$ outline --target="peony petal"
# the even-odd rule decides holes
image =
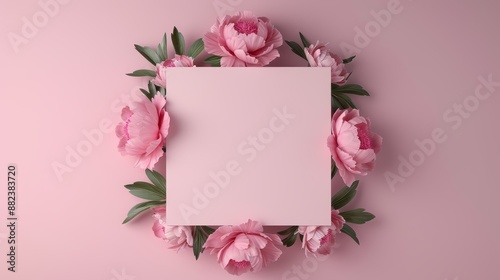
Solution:
[[[234,51],[234,53],[237,58],[245,63],[250,64],[256,64],[258,63],[258,59],[249,55],[245,52],[242,50],[238,50]]]
[[[280,57],[278,50],[274,49],[271,49],[269,53],[262,55],[261,55],[257,57],[258,61],[258,65],[263,66],[267,65],[272,61],[278,57]]]
[[[244,234],[240,234],[235,238],[234,242],[234,246],[240,250],[248,249],[250,242],[249,237],[246,237],[248,236]]]
[[[222,56],[226,55],[226,54],[221,47],[221,45],[219,41],[219,35],[211,32],[209,32],[204,35],[203,40],[205,46],[205,50],[209,53],[215,55]]]
[[[256,51],[264,47],[265,46],[265,42],[264,38],[254,33],[249,33],[251,34],[245,35],[242,37],[246,45],[247,49],[249,53]]]
[[[225,239],[225,236],[227,236],[227,234],[233,233],[232,228],[231,226],[220,226],[215,232],[208,236],[208,237],[203,247],[204,248],[215,248],[220,249],[227,245],[229,241]]]
[[[376,157],[375,153],[373,149],[367,149],[365,150],[359,150],[353,158],[353,160],[359,164],[369,163],[370,162],[374,161]]]
[[[374,153],[378,153],[380,152],[383,140],[383,138],[382,137],[378,135],[373,133],[372,136],[371,142],[373,149],[376,152]]]
[[[345,122],[336,138],[338,148],[347,153],[351,155],[355,155],[359,151],[361,142],[358,137],[358,132],[357,127]]]
[[[249,219],[246,223],[241,224],[237,226],[234,226],[234,230],[239,231],[241,231],[247,233],[259,233],[263,232],[263,226],[261,223]]]
[[[234,30],[233,25],[229,25],[225,27],[224,31],[225,45],[229,51],[233,52],[237,50],[242,50],[246,52],[247,52],[247,48],[244,39],[240,36],[238,36],[237,31]]]
[[[226,56],[221,58],[221,67],[245,67],[246,65],[244,62],[235,57]]]
[[[130,110],[129,106],[125,106],[122,110],[121,115],[121,117],[123,121],[127,121],[133,114],[134,113]]]
[[[266,45],[274,45],[275,48],[277,48],[283,45],[283,38],[281,33],[269,22],[268,23],[267,21],[266,26],[268,33],[268,35],[266,39]]]

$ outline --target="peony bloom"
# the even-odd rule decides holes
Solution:
[[[155,218],[155,222],[153,225],[152,229],[156,237],[160,238],[165,239],[165,226],[166,207],[164,206],[159,206],[161,207],[157,207],[153,208],[153,218]]]
[[[270,263],[276,261],[282,253],[275,245],[282,244],[280,238],[275,234],[267,234],[263,233],[263,227],[260,223],[249,220],[247,223],[236,226],[221,226],[212,234],[208,238],[203,248],[209,249],[211,254],[218,253],[218,262],[225,270],[234,275],[240,275],[250,271],[257,272]]]
[[[156,85],[165,88],[166,88],[166,68],[169,67],[195,67],[193,62],[193,58],[188,56],[182,55],[178,55],[176,54],[173,59],[168,59],[160,63],[156,64],[156,77],[151,81]]]
[[[211,28],[210,32],[206,33],[203,38],[205,48],[207,52],[221,57],[221,67],[265,66],[280,55],[277,49],[283,44],[283,39],[281,34],[271,23],[266,17],[257,17],[251,12],[245,11],[233,16],[226,16],[215,23]]]
[[[337,55],[330,52],[326,47],[327,46],[318,42],[315,45],[311,44],[310,47],[304,49],[306,57],[311,67],[331,67],[331,82],[338,85],[341,85],[345,83],[348,76],[348,73],[342,59]]]
[[[162,95],[156,94],[151,101],[145,96],[141,94],[140,101],[132,103],[131,107],[127,106],[122,109],[121,117],[123,121],[117,125],[115,131],[117,136],[120,140],[118,148],[122,155],[131,155],[137,159],[136,166],[145,169],[145,168],[152,169],[156,163],[163,154],[163,145],[168,132],[170,118],[165,109],[166,100]]]
[[[358,109],[347,109],[345,110],[337,110],[332,117],[332,133],[327,140],[327,144],[331,151],[332,157],[345,184],[350,185],[355,181],[355,175],[365,175],[373,169],[376,155],[380,150],[382,142],[382,137],[371,132],[369,120],[359,115]]]
[[[302,248],[305,249],[306,256],[317,256],[317,254],[326,255],[330,254],[333,246],[335,242],[335,234],[331,227],[327,226],[300,226],[297,232],[303,235],[303,239]]]
[[[156,237],[166,240],[169,245],[168,249],[176,249],[177,251],[187,246],[192,248],[193,244],[192,227],[188,226],[168,226],[165,222],[166,210],[165,206],[153,208],[154,213],[153,216],[156,219],[153,225],[152,229]]]
[[[339,211],[334,209],[334,210],[331,211],[331,215],[332,229],[334,232],[335,233],[340,233],[341,229],[342,229],[344,224],[345,224],[345,220],[339,213]]]
[[[299,226],[297,233],[303,234],[303,241],[302,246],[305,250],[306,256],[317,256],[317,254],[326,255],[330,254],[331,250],[335,243],[335,235],[340,232],[346,220],[340,215],[338,210],[331,210],[331,220],[332,224],[331,227],[323,226]]]

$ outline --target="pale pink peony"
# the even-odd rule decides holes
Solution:
[[[339,213],[339,211],[334,209],[334,210],[331,211],[331,219],[332,225],[331,227],[335,234],[336,233],[340,233],[341,229],[342,229],[344,224],[345,224],[345,220]]]
[[[154,213],[153,216],[156,219],[153,225],[152,229],[156,237],[166,240],[169,245],[168,249],[173,249],[177,250],[177,251],[186,247],[193,247],[193,237],[192,233],[193,231],[192,227],[188,226],[170,226],[165,223],[166,210],[165,206],[153,208]]]
[[[139,101],[132,104],[131,107],[127,106],[122,109],[121,117],[123,121],[117,125],[115,131],[117,136],[120,140],[118,148],[122,155],[129,155],[137,158],[136,166],[145,169],[145,168],[152,169],[156,163],[163,154],[163,145],[168,132],[170,118],[165,109],[166,99],[160,94],[156,94],[151,101],[146,96],[141,95]]]
[[[348,76],[348,73],[342,59],[337,55],[330,52],[326,47],[327,46],[318,42],[314,45],[312,44],[308,47],[304,49],[306,57],[311,67],[331,67],[331,82],[335,84],[340,85],[345,84]]]
[[[215,23],[211,28],[211,30],[204,35],[203,39],[205,46],[207,52],[221,57],[221,67],[265,66],[276,58],[280,56],[277,48],[283,44],[283,39],[281,34],[271,23],[268,18],[255,16],[252,12],[244,11],[232,16],[226,16]]]
[[[247,223],[236,226],[221,226],[212,234],[208,238],[204,246],[211,254],[218,253],[218,262],[225,270],[234,275],[240,275],[249,271],[256,272],[267,266],[271,262],[276,261],[282,253],[275,245],[282,244],[280,238],[275,234],[269,234],[263,233],[263,227],[260,223],[249,220]]]
[[[165,88],[166,88],[166,68],[169,67],[195,67],[193,62],[193,58],[188,56],[182,55],[178,55],[176,54],[173,59],[168,59],[160,63],[156,64],[156,77],[151,81],[156,85]]]
[[[358,109],[347,109],[345,110],[337,110],[332,117],[332,133],[327,140],[327,144],[331,151],[332,157],[345,184],[350,185],[355,181],[355,175],[365,175],[374,168],[374,164],[377,154],[380,150],[383,138],[376,134],[371,132],[369,120],[359,115]]]
[[[317,254],[326,255],[330,254],[333,247],[335,243],[335,235],[340,232],[345,222],[344,218],[340,215],[338,210],[331,210],[331,220],[332,224],[330,227],[326,226],[299,226],[297,233],[303,234],[303,239],[302,248],[304,248],[307,256],[317,256]]]
[[[330,226],[300,226],[298,229],[298,233],[303,235],[302,249],[305,249],[306,256],[317,256],[317,254],[326,255],[330,254],[335,242],[335,233]]]

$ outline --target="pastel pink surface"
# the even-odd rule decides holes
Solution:
[[[172,252],[151,230],[154,220],[149,213],[128,225],[120,225],[127,211],[142,200],[131,196],[122,185],[147,179],[143,171],[133,166],[134,160],[119,154],[113,128],[120,120],[120,110],[147,80],[124,76],[128,72],[142,68],[155,69],[133,49],[133,43],[153,46],[176,25],[184,34],[189,45],[209,29],[219,12],[247,10],[269,17],[287,40],[299,40],[298,31],[303,32],[310,41],[321,40],[342,56],[341,43],[354,45],[360,29],[375,21],[373,14],[387,9],[390,0],[358,1],[223,0],[71,1],[59,5],[59,11],[15,52],[7,37],[10,32],[21,34],[25,16],[30,21],[35,13],[42,11],[38,0],[1,1],[0,6],[0,62],[0,123],[3,131],[0,144],[0,280],[70,279],[131,280],[164,279],[238,279],[221,269],[215,256],[203,255],[196,262],[191,251]],[[331,257],[317,262],[307,259],[299,244],[285,249],[279,260],[257,274],[242,275],[240,279],[287,279],[406,280],[446,280],[497,279],[500,254],[500,237],[498,166],[500,155],[500,134],[498,129],[500,88],[495,86],[489,98],[454,124],[444,121],[443,114],[472,95],[480,84],[478,76],[486,77],[491,74],[494,81],[500,81],[500,34],[498,30],[500,1],[407,1],[401,0],[399,14],[391,14],[391,21],[357,51],[358,56],[348,67],[351,82],[361,84],[369,90],[371,98],[353,97],[363,115],[371,119],[373,131],[385,137],[374,171],[361,179],[359,195],[347,208],[363,207],[378,216],[373,222],[355,228],[362,246],[339,234]],[[18,171],[18,272],[7,272],[6,190],[8,163],[17,163]],[[414,141],[429,138],[434,128],[443,128],[448,140],[437,145],[435,151],[403,181],[391,188],[384,177],[385,172],[398,173],[399,156],[407,159],[417,147]],[[59,180],[51,165],[54,161],[66,164],[67,152],[88,139],[83,132],[102,130],[102,137],[85,157]],[[284,46],[279,49],[281,56],[271,66],[306,66],[305,62]],[[336,178],[331,189],[336,192],[343,184]],[[194,62],[200,65],[206,53]],[[170,58],[174,48],[169,44]]]
[[[258,221],[266,225],[330,225],[330,154],[325,142],[331,130],[330,119],[330,68],[287,67],[283,68],[173,68],[167,69],[167,109],[172,119],[169,136],[166,142],[166,174],[168,190],[167,201],[167,223],[173,225],[235,225],[250,219]]]

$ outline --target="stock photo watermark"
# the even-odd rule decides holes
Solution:
[[[128,274],[127,273],[123,267],[119,273],[117,270],[112,270],[111,273],[114,276],[110,279],[113,280],[135,280],[136,277]]]
[[[193,196],[190,204],[183,203],[179,205],[179,209],[185,221],[189,222],[191,216],[200,214],[201,211],[210,205],[210,200],[215,198],[219,195],[221,190],[227,188],[231,182],[231,178],[240,174],[243,170],[242,162],[235,159],[230,159],[225,164],[225,169],[217,171],[210,171],[208,176],[212,179],[204,185],[201,190],[197,187],[193,188]],[[285,130],[291,123],[295,116],[289,112],[286,106],[279,110],[275,108],[272,111],[273,115],[266,126],[253,135],[248,137],[237,145],[236,150],[239,156],[243,157],[245,162],[250,163],[254,161],[258,156],[259,152],[263,151],[275,138],[277,134]]]
[[[71,173],[93,152],[94,148],[99,147],[103,142],[105,135],[114,132],[116,124],[112,122],[111,118],[103,117],[98,123],[96,127],[89,129],[84,129],[81,131],[82,139],[73,145],[67,145],[65,148],[65,154],[64,159],[52,162],[51,165],[53,171],[59,182],[63,182],[65,173]],[[138,96],[140,93],[139,87],[134,87],[129,94],[123,94],[118,98],[113,101],[110,105],[110,111],[115,114],[121,112],[122,108],[127,105],[140,100]]]
[[[216,0],[212,2],[214,8],[216,12],[218,17],[221,18],[228,14],[232,14],[236,9],[239,6],[245,1],[243,0]]]
[[[281,280],[299,280],[308,279],[318,270],[320,265],[326,261],[331,258],[331,254],[325,255],[318,254],[317,257],[305,257],[300,264],[296,264],[292,265],[290,269],[286,270],[282,275]],[[337,242],[336,241],[332,248],[334,250],[341,247],[341,243]]]
[[[372,20],[368,21],[363,27],[355,26],[354,29],[355,34],[352,43],[346,42],[341,42],[339,45],[340,49],[345,57],[349,57],[354,55],[358,55],[361,51],[369,45],[374,38],[381,34],[384,28],[387,28],[392,21],[394,16],[400,14],[404,8],[400,0],[391,0],[387,3],[387,7],[378,11],[371,10],[370,13]]]
[[[21,17],[21,25],[20,30],[16,32],[12,31],[7,33],[7,37],[11,46],[15,53],[18,53],[20,51],[20,47],[27,44],[35,37],[36,37],[40,30],[47,26],[52,18],[56,17],[60,12],[62,7],[73,0],[39,0],[38,3],[39,9],[30,16],[25,16]]]
[[[399,164],[396,171],[386,171],[384,175],[391,192],[396,192],[396,185],[403,183],[409,177],[414,174],[416,168],[420,166],[431,156],[435,153],[439,145],[447,141],[449,134],[446,129],[454,131],[460,128],[465,120],[470,118],[474,112],[478,110],[480,103],[489,99],[495,91],[497,87],[500,87],[500,81],[494,81],[492,73],[486,77],[480,76],[476,79],[479,81],[475,88],[474,93],[468,95],[459,103],[455,103],[442,114],[442,120],[446,127],[438,127],[433,129],[429,137],[414,140],[416,148],[409,152],[407,156],[398,156]]]

